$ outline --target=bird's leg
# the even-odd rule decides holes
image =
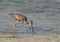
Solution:
[[[24,21],[21,21],[22,25],[23,28],[24,26]]]
[[[16,21],[17,23],[16,22],[15,27],[18,25],[16,24],[20,21]]]
[[[16,27],[18,22],[17,20],[14,26],[14,30],[13,28],[14,33],[13,36],[17,35],[16,34]]]
[[[14,32],[17,25],[18,21],[16,21],[16,22],[13,27],[14,27]]]

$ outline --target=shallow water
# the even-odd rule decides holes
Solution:
[[[30,34],[28,35],[32,34],[31,29],[32,28],[28,25],[20,23],[19,24],[18,22],[16,27],[13,25],[17,22],[15,20],[10,17],[9,18],[7,14],[10,13],[21,13],[25,14],[28,18],[28,20],[32,20],[34,23],[34,29],[35,33],[55,33],[60,34],[59,31],[60,33],[60,3],[58,1],[54,0],[49,0],[51,1],[47,0],[49,1],[45,0],[47,1],[41,0],[36,0],[38,1],[34,0],[4,0],[6,1],[2,0],[2,2],[0,2],[0,35],[11,35],[9,34],[13,35],[17,35],[24,34],[22,35]]]

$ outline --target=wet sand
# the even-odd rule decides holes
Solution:
[[[42,36],[35,35],[33,35],[28,37],[24,37],[12,36],[6,36],[0,37],[0,42],[60,42],[60,36],[46,36],[40,35]]]

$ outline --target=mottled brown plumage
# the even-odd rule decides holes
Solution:
[[[27,24],[29,24],[32,28],[32,32],[34,32],[33,27],[33,21],[28,21],[27,17],[25,15],[18,13],[8,13],[8,16],[10,16],[17,21],[20,22]]]
[[[9,17],[10,16],[17,21],[21,22],[20,21],[23,23],[25,23],[26,22],[27,24],[27,17],[26,16],[18,13],[8,13]]]

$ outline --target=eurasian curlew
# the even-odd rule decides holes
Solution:
[[[31,26],[32,30],[32,32],[34,32],[33,23],[33,21],[28,21],[27,17],[25,15],[18,13],[8,13],[8,16],[10,16],[14,19],[19,22],[22,22],[24,24],[29,24]]]

